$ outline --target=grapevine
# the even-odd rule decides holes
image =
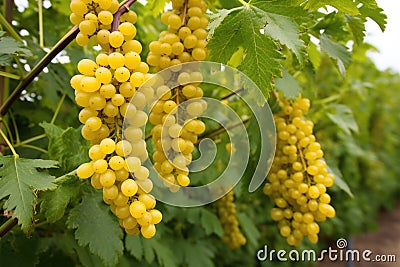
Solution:
[[[104,202],[110,205],[111,211],[119,218],[121,227],[125,228],[126,234],[142,234],[146,239],[154,236],[156,232],[155,224],[159,223],[162,218],[161,212],[155,209],[156,199],[150,194],[153,185],[149,177],[149,170],[142,164],[148,157],[142,128],[148,120],[147,114],[143,111],[146,101],[145,94],[136,90],[150,77],[148,65],[141,61],[140,53],[142,49],[141,44],[134,39],[136,35],[136,29],[134,25],[137,19],[136,13],[132,11],[125,12],[120,18],[114,15],[119,9],[118,1],[104,0],[89,1],[75,0],[71,2],[71,21],[79,26],[80,31],[76,40],[79,45],[86,45],[92,37],[96,36],[96,41],[102,48],[102,52],[97,56],[95,61],[88,59],[82,59],[77,66],[80,73],[71,78],[71,85],[75,90],[75,99],[77,104],[83,108],[79,114],[79,120],[83,125],[81,135],[92,143],[89,152],[90,162],[84,163],[76,170],[79,178],[84,179],[91,178],[91,185],[97,189],[102,189]],[[122,135],[122,126],[127,127]],[[116,23],[113,19],[120,19]]]
[[[181,86],[170,88],[163,83],[159,84],[155,93],[158,99],[153,103],[149,119],[154,126],[152,135],[156,150],[153,155],[154,166],[167,187],[172,191],[178,190],[180,186],[188,186],[190,183],[188,166],[192,160],[192,153],[199,134],[205,132],[205,124],[196,118],[203,113],[207,106],[206,102],[200,99],[203,95],[203,90],[198,86],[202,79],[201,73],[195,70],[182,70],[181,63],[204,60],[207,54],[206,45],[207,32],[204,28],[209,24],[205,13],[207,6],[203,0],[172,0],[173,11],[168,11],[162,14],[161,19],[162,23],[168,26],[168,30],[161,32],[158,40],[149,44],[150,52],[147,58],[148,65],[155,67],[156,71],[172,67],[173,75]],[[179,106],[182,102],[186,104]]]
[[[303,119],[310,107],[310,100],[299,96],[294,102],[281,98],[276,93],[282,111],[273,116],[277,127],[277,142],[276,155],[264,188],[264,193],[269,196],[275,205],[271,212],[272,220],[277,221],[280,229],[280,234],[285,237],[289,245],[298,246],[306,235],[312,243],[318,243],[319,223],[335,216],[335,210],[330,204],[331,198],[326,189],[334,184],[334,176],[328,172],[326,163],[322,160],[323,152],[313,133],[313,121]]]

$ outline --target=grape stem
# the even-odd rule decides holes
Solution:
[[[219,100],[222,100],[220,101],[225,100],[233,96],[238,94],[243,91],[244,91],[244,87],[242,87],[224,96]]]
[[[15,158],[19,158],[19,156],[16,152],[12,144],[9,140],[5,134],[2,130],[1,128],[0,130],[0,134],[10,149]]]
[[[214,131],[200,138],[199,139],[195,144],[195,145],[199,144],[202,140],[209,138],[213,138],[214,137],[222,134],[226,132],[243,124],[245,124],[249,122],[251,118],[252,117],[249,117],[238,123],[231,126],[224,128],[226,127],[221,127]]]
[[[309,186],[311,183],[311,181],[308,173],[307,172],[307,167],[304,156],[303,152],[300,146],[301,145],[297,145],[298,151],[299,149],[300,158],[302,162],[303,166],[308,182]]]
[[[187,14],[188,8],[188,0],[185,0],[184,3],[183,7],[182,22],[182,26],[186,25]]]
[[[120,24],[120,19],[122,15],[130,10],[130,6],[138,0],[127,0],[122,3],[121,4],[118,10],[114,15],[110,33],[111,32],[117,31]],[[109,53],[111,54],[112,53],[116,50],[114,49],[116,48],[110,47]]]

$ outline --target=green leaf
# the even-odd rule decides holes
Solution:
[[[251,3],[255,6],[261,9],[266,12],[280,15],[295,19],[298,19],[302,21],[307,16],[307,12],[294,0],[255,0]]]
[[[312,42],[310,42],[307,48],[308,57],[314,68],[314,70],[320,69],[319,68],[321,64],[321,54],[319,50],[318,49],[317,45]]]
[[[292,50],[300,62],[303,62],[303,57],[301,51],[304,47],[304,42],[300,39],[299,28],[298,24],[290,18],[281,15],[273,14],[269,13],[267,17],[267,24],[264,29],[266,34],[274,39],[279,40],[280,43],[287,46],[288,48]]]
[[[356,121],[353,115],[353,113],[351,109],[347,106],[338,104],[334,106],[335,111],[333,112],[335,113],[327,113],[327,115],[332,122],[334,123],[348,135],[351,135],[351,131],[358,133],[359,129]]]
[[[63,217],[65,213],[67,207],[69,203],[79,195],[80,191],[80,182],[76,175],[71,174],[66,177],[61,182],[57,183],[58,185],[57,190],[44,192],[39,195],[39,199],[41,200],[41,204],[40,209],[49,223],[53,223],[57,221]]]
[[[333,174],[335,178],[334,183],[334,185],[338,186],[340,189],[347,193],[350,197],[354,198],[354,196],[348,184],[344,181],[342,173],[336,165],[330,164],[328,161],[327,168],[328,172]]]
[[[17,218],[22,229],[26,232],[29,230],[32,220],[35,205],[37,201],[35,191],[41,191],[55,189],[57,185],[53,183],[55,178],[42,169],[57,168],[57,162],[50,160],[32,159],[16,158],[13,156],[0,156],[0,200],[8,196],[9,196],[8,200],[5,202],[4,207],[7,211],[13,211],[13,218]]]
[[[218,28],[223,21],[231,12],[235,10],[236,9],[229,9],[231,10],[223,9],[222,10],[218,10],[218,12],[211,15],[210,17],[210,21],[207,27],[208,35],[209,37],[213,36],[216,28]]]
[[[167,0],[148,0],[147,3],[146,8],[148,7],[152,12],[153,16],[156,17],[161,14],[164,10],[164,8],[167,2]]]
[[[363,17],[366,18],[368,17],[375,21],[382,31],[382,32],[385,31],[387,22],[387,17],[383,9],[379,7],[373,8],[368,7],[366,6],[362,6],[360,9],[360,11]]]
[[[345,14],[345,18],[351,31],[354,38],[354,40],[357,45],[361,45],[363,42],[365,35],[365,28],[364,21],[361,19],[357,17],[346,15]]]
[[[122,232],[115,217],[110,213],[108,208],[102,202],[101,196],[92,190],[91,192],[87,192],[83,195],[82,202],[71,210],[67,222],[68,228],[76,229],[75,236],[80,246],[89,246],[90,251],[101,258],[105,265],[110,266],[117,264],[119,256],[123,255],[123,244],[121,240],[123,236]]]
[[[329,39],[325,34],[322,34],[320,38],[320,44],[321,50],[325,52],[331,57],[337,61],[338,68],[341,74],[345,77],[345,73],[346,73],[345,67],[351,62],[351,54],[347,49],[346,47]]]
[[[39,125],[44,128],[45,132],[49,139],[48,152],[49,159],[50,158],[58,160],[64,173],[72,170],[79,166],[81,163],[89,160],[88,155],[88,142],[82,138],[81,134],[79,129],[69,128],[65,130],[54,125],[44,122]]]
[[[305,7],[305,8],[309,8],[313,10],[316,10],[321,7],[325,7],[327,5],[331,6],[342,12],[355,16],[355,15],[359,15],[360,13],[357,7],[356,3],[351,0],[309,0]]]
[[[197,242],[195,243],[189,243],[185,246],[183,247],[185,251],[184,253],[186,262],[188,267],[203,267],[205,266],[210,267],[215,266],[212,259],[214,255],[214,252],[210,249],[212,248],[208,243],[204,242]]]
[[[295,99],[302,91],[302,90],[296,79],[284,69],[283,68],[282,74],[283,72],[282,78],[276,78],[275,81],[275,85],[277,90],[283,92],[285,98],[291,99]]]
[[[272,88],[272,76],[281,76],[281,64],[283,57],[279,51],[274,41],[267,35],[261,32],[267,20],[267,13],[257,7],[251,6],[238,8],[229,14],[215,30],[215,32],[210,41],[208,47],[211,51],[210,58],[215,61],[226,63],[230,60],[233,54],[237,51],[240,46],[244,51],[244,57],[239,69],[249,76],[253,81],[263,92],[266,97]]]
[[[206,209],[202,209],[201,216],[201,224],[203,228],[204,228],[207,235],[209,235],[213,233],[217,234],[218,236],[222,236],[224,233],[221,225],[217,216],[213,213]]]
[[[139,236],[127,235],[125,239],[125,247],[129,253],[139,261],[143,259],[143,248],[141,240]]]
[[[247,239],[250,244],[254,247],[256,247],[258,243],[257,241],[260,237],[260,233],[256,226],[255,226],[253,222],[246,214],[242,213],[238,213],[238,218],[241,228]]]
[[[12,38],[7,36],[4,36],[5,32],[1,31],[0,32],[0,65],[6,65],[9,63],[7,59],[9,59],[9,56],[13,56],[14,55],[20,57],[28,57],[32,56],[32,55],[31,51],[27,48],[20,42],[19,42]]]
[[[150,241],[157,256],[157,260],[160,266],[169,267],[179,266],[178,265],[176,257],[171,249],[171,246],[167,246],[167,245],[162,243],[155,239],[154,239]],[[144,241],[147,242],[147,240]]]
[[[147,240],[143,241],[145,242],[142,242],[143,247],[144,259],[149,263],[150,263],[154,262],[155,258],[155,255],[153,247],[151,244],[151,242],[147,242]]]

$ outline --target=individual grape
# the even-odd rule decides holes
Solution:
[[[94,174],[94,170],[91,163],[85,163],[81,165],[80,165],[77,170],[77,176],[82,179],[86,179],[90,177]]]
[[[113,31],[115,32],[110,33],[109,40],[109,42],[112,47],[117,48],[121,46],[123,44],[124,40],[124,36],[121,32],[117,31]]]

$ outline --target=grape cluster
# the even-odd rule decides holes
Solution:
[[[202,114],[207,107],[207,103],[201,99],[203,92],[199,85],[203,78],[201,73],[194,69],[182,69],[181,63],[192,61],[204,60],[207,53],[205,46],[207,45],[206,39],[207,35],[205,28],[208,24],[208,20],[205,15],[207,6],[203,0],[173,0],[172,5],[174,10],[163,13],[161,19],[164,24],[168,25],[168,29],[160,34],[159,40],[149,44],[150,52],[147,59],[149,65],[156,67],[156,70],[162,70],[172,66],[170,77],[160,77],[160,82],[154,85],[156,100],[152,106],[149,121],[155,126],[152,131],[152,135],[156,150],[153,155],[154,165],[165,185],[173,192],[179,190],[179,186],[188,186],[190,183],[188,166],[191,162],[194,145],[197,141],[197,136],[205,131],[205,124],[196,118]],[[168,80],[173,80],[181,85],[173,89],[167,86]]]
[[[132,50],[132,46],[139,47],[138,42],[133,40],[136,34],[136,29],[134,25],[137,20],[137,16],[135,12],[129,11],[122,15],[120,21],[121,23],[119,31],[112,31],[112,24],[114,20],[114,14],[119,10],[119,4],[118,0],[72,0],[70,4],[70,8],[72,12],[70,16],[70,21],[79,27],[79,32],[76,38],[76,42],[81,46],[87,46],[91,38],[95,36],[96,43],[100,45],[104,50],[108,50],[110,46],[114,48],[120,47],[123,42],[125,43],[125,52]]]
[[[234,193],[232,189],[222,198],[215,202],[215,205],[218,211],[218,215],[222,226],[224,231],[224,235],[221,240],[226,244],[232,249],[236,249],[246,244],[246,239],[239,229],[239,223],[236,214],[236,206],[234,202]]]
[[[75,99],[77,104],[83,108],[79,114],[79,119],[82,124],[82,136],[91,142],[89,152],[90,162],[84,163],[77,168],[77,176],[82,179],[91,178],[91,185],[97,189],[102,189],[104,202],[110,205],[111,211],[119,218],[121,227],[129,234],[141,234],[146,238],[150,238],[156,234],[155,224],[159,223],[162,218],[161,212],[155,209],[156,202],[153,196],[149,194],[153,186],[152,182],[149,178],[149,171],[142,163],[147,160],[148,155],[142,129],[148,121],[148,116],[144,110],[148,97],[145,95],[153,92],[145,89],[138,91],[139,87],[150,77],[148,64],[141,61],[140,53],[142,49],[141,44],[133,39],[137,33],[133,24],[122,17],[119,26],[109,36],[108,43],[115,51],[101,52],[94,61],[89,59],[83,59],[77,65],[79,73],[71,78],[71,86],[75,91]],[[104,11],[102,6],[113,1],[103,1],[72,1],[71,7],[78,3],[84,3],[88,6],[96,4],[96,11],[100,15]],[[136,17],[133,11],[128,11],[128,17]]]
[[[204,0],[190,0],[185,2],[184,0],[173,0],[172,3],[174,10],[163,13],[161,17],[162,23],[168,26],[168,30],[161,32],[158,41],[151,42],[149,47],[150,52],[147,58],[148,65],[157,67],[160,70],[183,63],[193,61],[200,61],[205,59],[207,55],[206,47],[207,43],[206,39],[208,34],[205,29],[208,24],[208,20],[205,14],[207,6]]]
[[[285,99],[279,99],[282,111],[274,116],[275,123],[277,128],[277,141],[276,154],[264,188],[264,193],[272,199],[275,205],[271,212],[271,216],[274,221],[278,221],[281,236],[286,237],[288,245],[299,246],[305,235],[313,243],[318,243],[319,223],[335,216],[335,210],[330,204],[331,198],[326,189],[334,184],[334,176],[328,172],[326,162],[322,160],[323,152],[313,133],[313,122],[302,117],[310,108],[310,99],[299,97],[294,101],[289,101]]]

